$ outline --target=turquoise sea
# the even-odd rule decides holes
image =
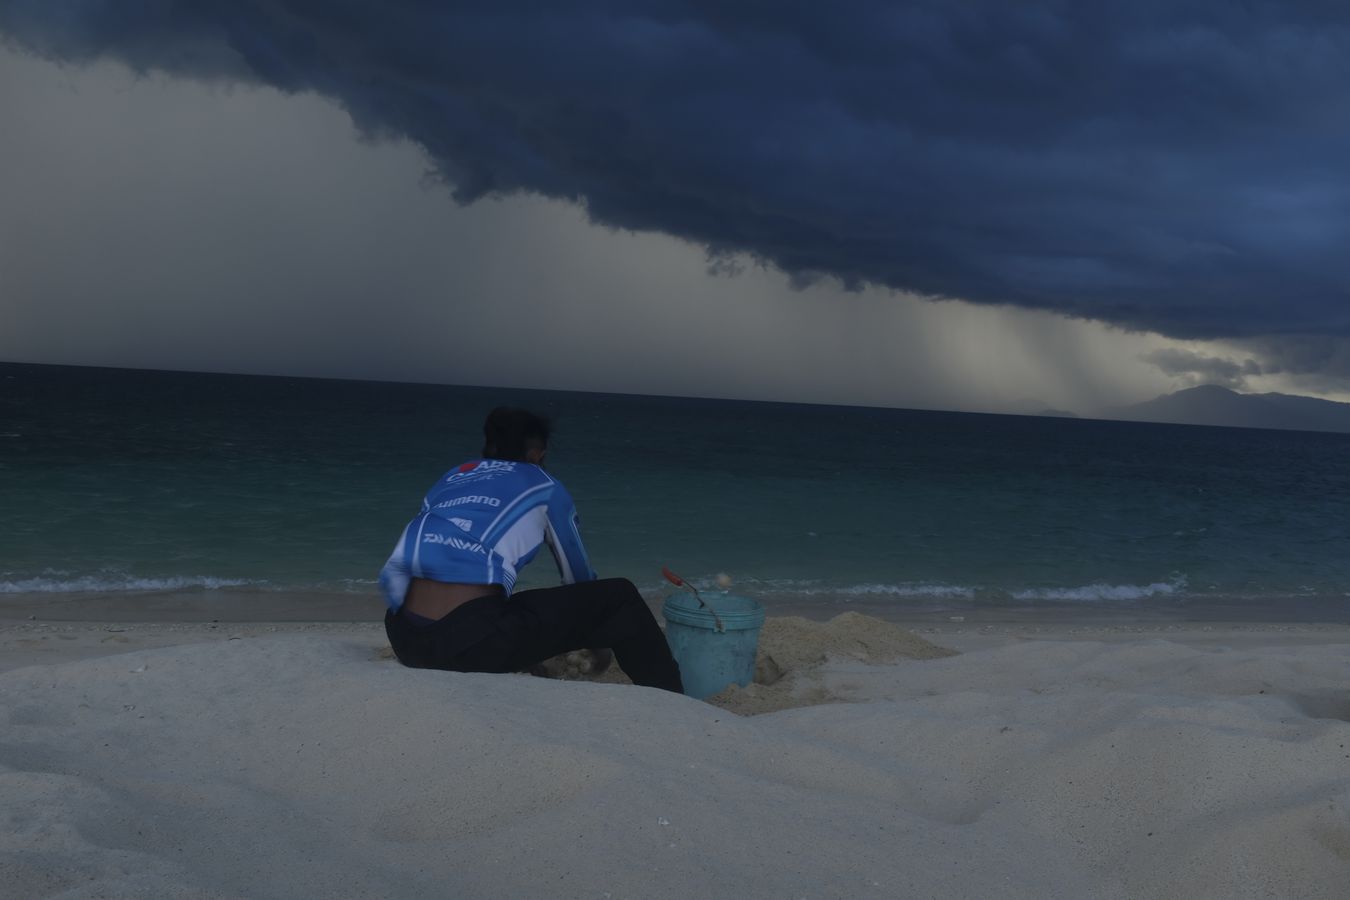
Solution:
[[[0,594],[59,599],[76,594],[150,598],[214,592],[279,598],[368,595],[376,611],[375,574],[425,491],[443,471],[477,453],[483,414],[499,402],[523,405],[553,416],[557,428],[548,465],[575,495],[592,560],[602,575],[627,575],[649,594],[661,592],[663,564],[703,584],[726,571],[741,592],[802,607],[864,606],[936,611],[1093,605],[1123,612],[1237,607],[1266,618],[1335,620],[1350,617],[1350,435],[617,395],[0,364]],[[554,576],[546,554],[533,564],[524,585],[548,584]]]

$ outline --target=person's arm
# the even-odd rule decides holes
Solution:
[[[590,564],[580,535],[578,514],[570,496],[561,484],[556,484],[547,506],[546,541],[555,558],[563,583],[568,584],[594,580],[598,577]]]
[[[580,535],[579,518],[572,500],[564,488],[558,484],[547,508],[546,541],[552,551],[564,583],[597,580],[597,574],[591,567]],[[595,647],[588,650],[591,656],[589,675],[594,679],[608,670],[613,661],[612,649]]]

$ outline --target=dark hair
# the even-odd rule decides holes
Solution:
[[[533,448],[546,449],[551,431],[551,423],[543,417],[522,409],[502,406],[494,409],[488,414],[483,427],[484,437],[483,458],[517,461],[524,461],[528,450]]]

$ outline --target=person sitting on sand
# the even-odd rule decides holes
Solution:
[[[586,556],[572,499],[562,484],[543,470],[551,426],[545,419],[521,409],[499,407],[486,416],[482,456],[449,470],[427,493],[420,513],[409,522],[379,577],[387,605],[386,631],[395,655],[405,666],[456,671],[505,673],[524,670],[556,655],[585,648],[611,648],[619,665],[635,684],[683,693],[680,671],[658,624],[633,583],[623,578],[598,579]],[[547,543],[557,562],[563,585],[512,593],[518,571]]]

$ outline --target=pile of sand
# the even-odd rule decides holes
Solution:
[[[771,659],[785,673],[799,670],[831,660],[851,659],[874,665],[887,664],[906,659],[923,660],[955,655],[954,651],[934,644],[905,629],[876,618],[847,611],[823,623],[799,617],[770,618],[765,620],[760,639],[760,657]]]
[[[744,687],[732,685],[706,699],[711,704],[740,715],[756,715],[789,708],[839,701],[845,698],[822,683],[819,668],[829,662],[854,661],[868,665],[886,665],[905,660],[927,660],[954,655],[954,651],[940,647],[899,626],[855,612],[845,612],[824,623],[800,617],[767,617],[760,634],[754,682]],[[615,665],[596,673],[593,658],[588,651],[578,651],[553,658],[537,667],[531,674],[565,680],[584,680],[621,684],[631,683]]]
[[[740,715],[758,715],[784,709],[839,701],[846,698],[828,687],[821,678],[820,667],[830,662],[853,661],[873,666],[890,664],[905,660],[935,659],[955,655],[954,651],[932,644],[912,632],[881,620],[854,612],[845,612],[824,623],[798,617],[767,618],[761,633],[754,682],[744,687],[732,685],[707,698],[707,702]]]

